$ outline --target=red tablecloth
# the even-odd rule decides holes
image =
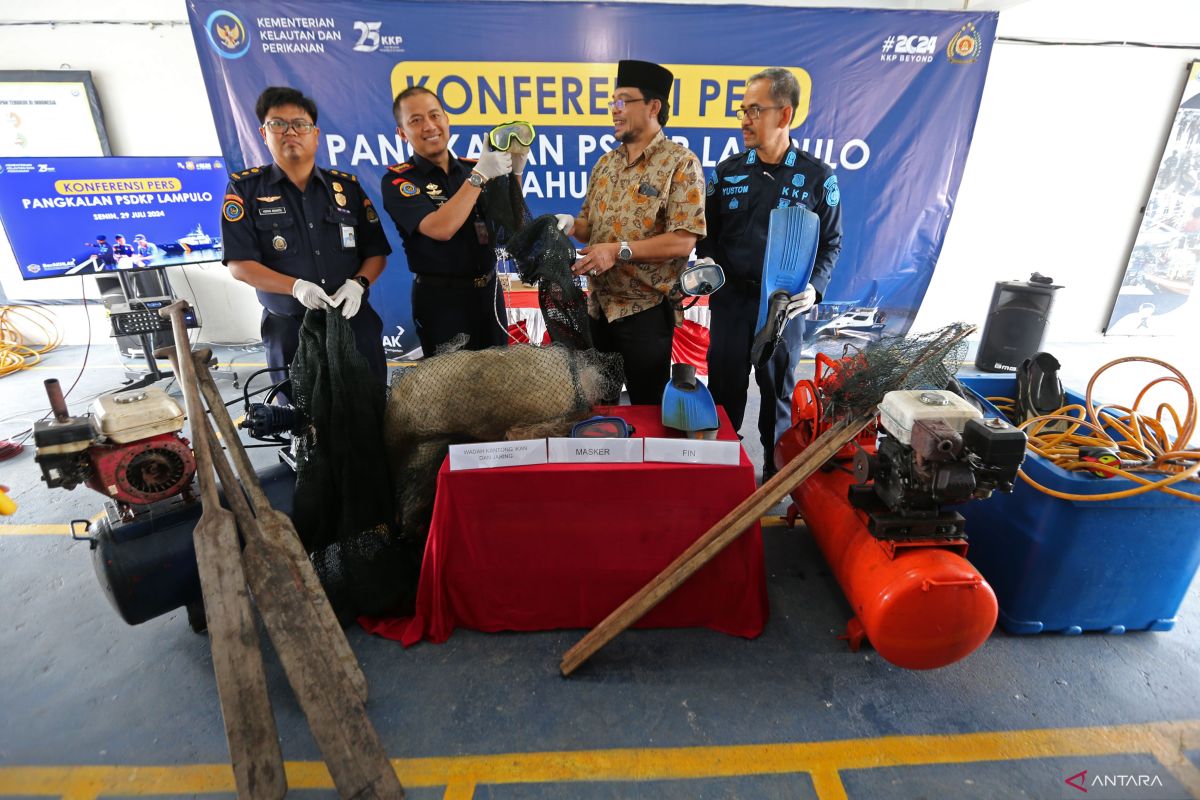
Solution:
[[[445,461],[438,476],[437,493],[413,619],[362,620],[368,631],[399,640],[407,646],[421,640],[444,642],[457,626],[488,632],[593,627],[672,561],[755,489],[755,471],[743,450],[739,466],[679,465],[660,463],[593,465],[558,464],[450,472]],[[641,620],[638,627],[704,627],[744,637],[758,636],[768,615],[761,531],[757,523]],[[664,436],[659,408],[622,406],[596,410],[626,418],[641,436]],[[722,409],[720,439],[737,439]]]

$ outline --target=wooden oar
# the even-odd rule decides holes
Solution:
[[[403,798],[404,792],[357,692],[339,662],[293,560],[286,555],[285,549],[251,532],[241,555],[246,577],[265,626],[340,796],[350,798]],[[178,301],[160,312],[171,317],[177,341],[187,342],[183,321],[184,301]],[[183,353],[176,364],[183,381],[195,391],[196,368],[186,348]],[[224,454],[214,450],[211,461],[224,460]],[[247,522],[252,531],[256,523]]]
[[[178,372],[190,425],[203,511],[192,532],[204,602],[216,681],[234,775],[239,797],[283,798],[287,787],[278,735],[270,704],[258,638],[244,576],[236,524],[233,515],[221,506],[213,479],[208,427],[198,392],[180,306],[179,313],[172,318],[179,364],[186,364],[185,372]]]
[[[257,522],[257,530],[264,540],[279,547],[294,563],[338,660],[363,702],[367,700],[368,691],[366,678],[328,600],[327,596],[301,543],[293,522],[287,515],[273,508],[266,496],[208,367],[212,352],[204,347],[193,352],[193,358],[204,398],[232,458],[243,486],[250,499]]]
[[[207,427],[210,451],[214,454],[213,463],[229,504],[244,536],[256,543],[247,547],[249,581],[269,632],[276,643],[289,678],[324,668],[319,653],[329,645],[320,639],[324,632],[303,628],[314,620],[295,619],[282,620],[278,611],[302,600],[279,601],[295,588],[288,585],[296,573],[287,573],[289,558],[280,548],[265,541],[260,533],[246,534],[256,529],[258,523],[211,427]],[[349,797],[398,797],[399,784],[391,786],[387,776],[373,774],[370,755],[365,762],[357,750],[365,739],[367,751],[380,746],[360,704],[351,709],[338,709],[334,703],[338,688],[329,695],[322,679],[306,676],[296,690],[306,716],[342,794]],[[368,791],[365,795],[354,787],[366,784]],[[348,683],[344,683],[339,692],[345,695]],[[289,631],[280,625],[294,625]],[[306,630],[317,635],[308,637]]]

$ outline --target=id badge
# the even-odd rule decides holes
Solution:
[[[342,245],[343,249],[352,249],[356,248],[355,231],[354,227],[344,224],[340,226]]]
[[[475,231],[477,235],[478,242],[483,245],[487,245],[489,242],[489,237],[486,224],[483,220],[477,219],[474,222]]]

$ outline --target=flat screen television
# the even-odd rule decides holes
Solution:
[[[221,156],[200,157],[114,157],[0,158],[0,217],[23,278],[29,280],[75,275],[154,269],[183,264],[221,260],[220,211],[228,176]]]

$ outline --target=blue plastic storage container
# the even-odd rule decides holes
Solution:
[[[988,500],[969,502],[957,508],[966,518],[970,560],[994,588],[1000,605],[999,623],[1011,634],[1050,632],[1076,635],[1088,630],[1118,634],[1130,630],[1169,631],[1200,562],[1200,504],[1155,490],[1126,499],[1088,502],[1066,501],[1040,492],[1018,478],[1012,494],[996,493]],[[1046,488],[1073,494],[1102,494],[1135,487],[1132,481],[1063,470],[1042,458],[1028,453],[1022,470]],[[959,376],[963,383],[978,395],[1016,397],[1015,377],[1005,376]],[[1192,494],[1200,494],[1197,484],[1185,481],[1173,487]],[[1068,402],[1083,403],[1083,399],[1068,390]]]

